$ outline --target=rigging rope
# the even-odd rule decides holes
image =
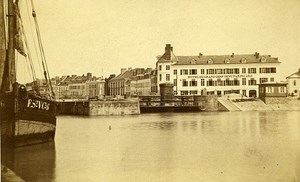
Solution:
[[[41,57],[38,54],[38,50],[36,42],[35,35],[33,32],[31,19],[29,19],[31,15],[29,8],[28,2],[27,0],[25,1],[26,3],[26,8],[28,16],[30,30],[32,37],[31,35],[32,39],[33,44],[34,42],[34,47],[36,58],[37,58]],[[41,75],[39,76],[43,77],[43,76],[42,72],[43,73],[40,62],[38,62],[38,64],[39,70]]]
[[[35,70],[34,68],[32,59],[31,54],[29,47],[28,41],[26,35],[21,16],[19,8],[18,9],[18,16],[17,14],[18,18],[17,20],[19,21],[19,22],[22,35],[23,38],[24,36],[24,40],[26,49],[27,56],[25,56],[26,61],[29,63],[30,68],[32,76],[32,78],[34,82],[34,88],[33,88],[39,95],[39,90],[36,90],[38,86],[37,84],[36,86],[36,82],[37,80]],[[28,68],[28,63],[27,66]]]
[[[44,74],[48,88],[50,91],[50,96],[55,96],[52,85],[50,78],[50,74],[49,73],[47,64],[45,54],[42,43],[41,38],[40,32],[35,10],[33,0],[31,0],[32,10],[32,15],[34,19],[35,25],[38,41],[39,46],[41,54],[42,64],[44,70]]]

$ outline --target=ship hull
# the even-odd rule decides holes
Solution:
[[[9,93],[1,94],[0,98],[1,108],[0,112],[1,116],[1,145],[11,147],[18,147],[42,143],[54,140],[56,127],[56,106],[55,102],[37,96],[26,92],[21,92],[18,88],[14,91]]]

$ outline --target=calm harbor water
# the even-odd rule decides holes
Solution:
[[[55,143],[50,143],[17,149],[11,158],[13,169],[17,174],[27,181],[139,181],[212,181],[226,181],[230,182],[247,181],[256,182],[260,181],[293,182],[300,181],[300,111],[290,111],[288,112],[213,112],[191,113],[171,113],[145,114],[133,116],[85,117],[59,116],[57,120],[57,129]]]

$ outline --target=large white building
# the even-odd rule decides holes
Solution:
[[[279,67],[280,63],[277,58],[272,57],[269,55],[261,55],[258,53],[253,54],[237,55],[233,54],[229,55],[202,55],[201,53],[197,56],[175,56],[173,49],[170,44],[166,44],[164,56],[158,56],[158,60],[156,64],[157,70],[157,84],[169,82],[174,84],[174,91],[176,95],[203,95],[204,93],[222,95],[230,93],[237,93],[245,95],[245,96],[254,97],[258,96],[258,85],[256,84],[267,82],[279,82]]]

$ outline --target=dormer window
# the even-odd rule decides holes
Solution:
[[[227,57],[224,61],[224,63],[230,63],[230,59],[228,58]]]
[[[241,61],[241,63],[246,63],[247,61],[247,59],[246,58],[242,58]]]
[[[213,60],[212,59],[208,59],[207,63],[209,64],[213,64]]]
[[[266,62],[266,58],[265,57],[261,57],[260,61],[261,59],[261,62]]]
[[[196,60],[194,59],[193,58],[190,62],[190,64],[196,64]]]

